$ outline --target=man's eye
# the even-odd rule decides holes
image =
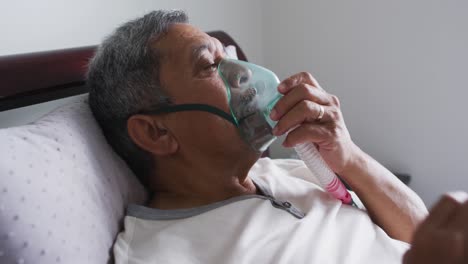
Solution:
[[[206,69],[204,70],[209,70],[213,71],[217,70],[218,66],[218,63],[212,63],[214,64],[210,64],[204,68]]]

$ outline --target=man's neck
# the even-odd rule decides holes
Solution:
[[[148,206],[160,209],[174,209],[191,208],[209,204],[231,198],[237,196],[258,193],[257,188],[248,175],[250,169],[256,160],[256,158],[244,163],[219,161],[215,162],[205,162],[198,160],[195,162],[189,162],[178,159],[169,159],[157,164],[164,164],[164,166],[160,166],[155,178],[156,180],[156,186],[154,194]]]

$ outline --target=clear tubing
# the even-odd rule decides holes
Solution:
[[[351,196],[342,182],[338,178],[335,174],[328,166],[325,162],[316,148],[314,144],[310,143],[304,143],[296,146],[295,149],[298,155],[304,162],[310,171],[314,172],[321,186],[328,192],[341,201],[346,204],[354,204]]]

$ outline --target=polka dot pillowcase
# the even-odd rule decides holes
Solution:
[[[145,190],[123,161],[115,154],[107,143],[91,113],[85,98],[80,101],[61,107],[32,124],[0,130],[0,263],[5,264],[33,263],[37,264],[66,263],[112,263],[111,251],[113,242],[120,229],[125,208],[128,203],[142,203],[147,195]]]

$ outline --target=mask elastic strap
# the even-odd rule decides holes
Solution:
[[[154,111],[145,111],[142,113],[156,114],[165,113],[169,113],[185,111],[202,111],[211,113],[217,115],[230,122],[237,127],[238,126],[237,121],[236,119],[222,110],[218,108],[209,105],[201,104],[179,104],[181,105],[176,105],[164,107]]]

